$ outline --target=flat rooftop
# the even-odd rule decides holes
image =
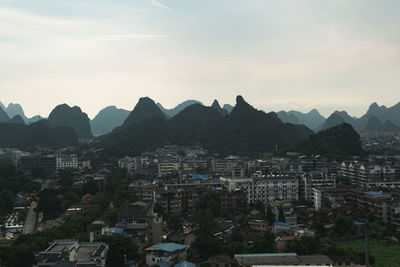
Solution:
[[[54,252],[69,251],[74,244],[76,244],[76,241],[72,240],[65,240],[59,241],[57,240],[51,245],[50,246],[46,251],[50,252]]]

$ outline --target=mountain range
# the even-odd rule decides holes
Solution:
[[[399,103],[387,109],[385,106],[380,106],[376,103],[371,104],[367,112],[362,116],[360,118],[352,117],[345,111],[336,111],[329,116],[323,124],[316,129],[316,131],[326,130],[327,129],[340,124],[344,122],[352,125],[355,130],[360,131],[374,131],[378,132],[387,131],[400,131],[400,101]]]
[[[288,112],[282,111],[281,111],[277,113],[278,117],[283,121],[281,122],[286,122],[294,124],[301,124],[305,125],[311,129],[315,130],[316,129],[325,121],[325,118],[315,109],[314,109],[307,113],[304,113],[297,111],[292,110]]]
[[[5,122],[13,118],[18,115],[22,118],[25,124],[28,124],[36,122],[43,118],[38,115],[34,116],[30,118],[27,118],[24,113],[23,109],[20,104],[9,103],[7,107],[0,102],[0,122]],[[8,119],[4,116],[4,111],[7,115]]]
[[[236,104],[230,113],[221,112],[219,104],[215,100],[211,108],[198,103],[188,106],[171,118],[164,114],[154,101],[147,97],[141,98],[122,126],[116,129],[111,133],[100,138],[98,145],[112,155],[137,155],[149,149],[153,149],[168,143],[180,145],[193,145],[200,144],[211,152],[221,155],[233,154],[262,153],[268,151],[274,151],[277,147],[282,148],[289,147],[314,133],[304,125],[295,125],[288,123],[283,123],[274,112],[268,113],[257,110],[246,102],[243,97],[237,96]]]
[[[391,107],[380,106],[376,103],[371,104],[367,112],[359,118],[350,116],[346,111],[334,111],[326,120],[315,108],[307,113],[292,110],[288,111],[278,111],[277,116],[282,122],[300,125],[304,125],[316,132],[322,131],[341,124],[346,123],[351,124],[356,131],[400,131],[400,102]],[[109,106],[103,109],[90,121],[87,115],[78,107],[72,107],[59,105],[50,113],[49,117],[50,127],[61,126],[69,126],[73,128],[79,138],[90,138],[107,134],[126,123],[135,123],[136,118],[140,116],[134,114],[140,111],[130,111],[113,106]],[[21,123],[21,119],[27,125],[44,119],[40,116],[35,116],[31,118],[27,118],[21,105],[14,103],[10,103],[7,107],[0,102],[0,123],[4,122]],[[148,113],[154,115],[152,112],[157,112],[160,118],[169,119],[176,116],[185,109],[193,105],[198,105],[205,106],[200,101],[194,100],[187,100],[170,109],[166,109],[159,103],[156,104],[157,108],[153,107],[153,111]],[[223,116],[227,116],[233,111],[234,106],[225,103],[222,108],[216,99],[212,104],[211,107]],[[143,111],[145,114],[149,111]]]

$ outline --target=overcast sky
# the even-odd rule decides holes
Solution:
[[[308,111],[315,107],[325,116],[336,110],[348,110],[350,114],[358,116],[364,113],[373,101],[390,106],[400,101],[400,1],[394,0],[156,0],[0,0],[0,101],[6,105],[10,102],[20,103],[29,116],[39,114],[46,117],[57,104],[79,105],[91,118],[103,107],[113,105],[131,110],[141,96],[148,96],[169,108],[186,99],[197,99],[208,105],[216,98],[222,103],[234,103],[236,95],[241,94],[251,105],[267,111],[292,110]]]

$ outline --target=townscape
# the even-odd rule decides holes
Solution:
[[[46,120],[30,121],[21,113],[0,123],[0,266],[210,266],[214,267],[295,265],[300,266],[365,266],[367,259],[373,266],[396,266],[400,261],[400,132],[395,124],[391,129],[371,127],[377,117],[370,111],[364,117],[365,124],[332,119],[336,114],[313,125],[285,121],[284,113],[265,113],[254,108],[239,96],[235,106],[221,108],[216,100],[210,108],[198,103],[187,102],[180,110],[168,110],[143,97],[131,112],[124,112],[123,119],[112,118],[113,127],[105,119],[99,123],[107,128],[93,138],[94,123],[78,107],[58,106]]]

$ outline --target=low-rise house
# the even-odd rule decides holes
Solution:
[[[104,220],[102,219],[97,219],[90,224],[88,228],[89,234],[89,241],[92,242],[96,239],[100,238],[102,236],[106,233],[106,224]]]
[[[265,253],[263,254],[235,254],[234,257],[239,267],[240,266],[246,267],[250,266],[252,267],[261,266],[298,266],[302,267],[309,266],[334,266],[334,263],[329,257],[321,255],[305,255],[299,256],[295,253]]]
[[[182,261],[186,261],[186,249],[187,249],[186,245],[179,244],[175,243],[159,243],[145,249],[146,257],[146,265],[151,266],[158,263],[163,263],[171,266]]]

